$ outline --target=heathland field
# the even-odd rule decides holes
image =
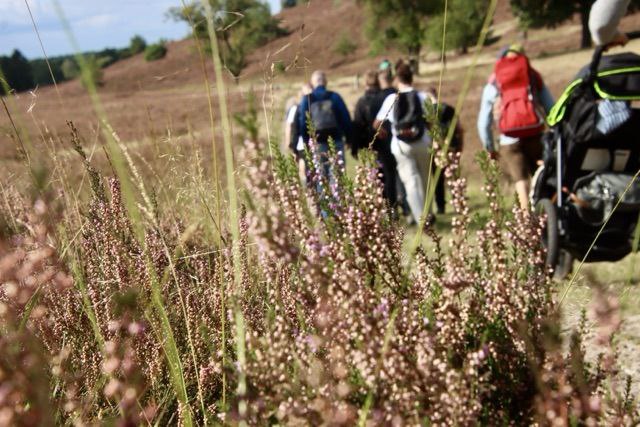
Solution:
[[[388,217],[370,157],[348,158],[335,184],[320,182],[332,190],[331,201],[302,186],[283,140],[285,105],[315,68],[327,71],[330,88],[341,93],[351,111],[363,90],[362,75],[385,58],[394,59],[402,54],[394,49],[370,56],[362,7],[355,1],[314,0],[279,14],[287,33],[251,52],[239,80],[233,80],[213,54],[200,52],[192,39],[168,43],[165,58],[149,63],[139,54],[106,67],[102,83],[94,92],[75,80],[6,96],[0,120],[0,425],[88,424],[118,422],[122,425],[477,425],[630,425],[639,421],[635,393],[640,391],[640,256],[634,254],[617,263],[574,264],[574,274],[559,282],[550,278],[544,266],[540,221],[513,208],[513,185],[483,156],[475,125],[481,92],[500,46],[520,41],[556,98],[590,57],[591,50],[577,50],[581,29],[577,19],[552,29],[530,30],[524,42],[507,2],[499,2],[486,46],[465,53],[424,51],[416,87],[439,87],[442,100],[458,107],[466,141],[461,159],[451,159],[448,178],[450,205],[427,234]],[[333,47],[345,33],[355,42],[347,54],[338,54]],[[640,23],[638,14],[623,18],[622,29],[632,30]],[[640,41],[632,41],[626,49],[640,52]],[[317,208],[332,212],[320,217]]]

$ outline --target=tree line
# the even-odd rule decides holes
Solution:
[[[419,58],[426,48],[441,51],[444,33],[446,50],[456,50],[463,54],[476,43],[487,13],[487,0],[356,0],[366,17],[365,31],[373,54],[381,53],[384,49],[395,48],[407,55],[417,69]],[[237,80],[246,65],[246,55],[253,49],[287,32],[279,26],[279,21],[272,16],[267,5],[258,0],[208,0],[213,12],[215,32],[220,49],[220,57],[227,70]],[[510,0],[510,7],[524,38],[530,28],[553,28],[578,16],[581,24],[580,48],[592,46],[588,26],[589,11],[594,0]],[[192,35],[202,41],[205,46],[209,46],[205,12],[201,2],[195,2],[183,7],[169,9],[168,16],[176,20],[187,22],[193,29]],[[334,52],[345,56],[356,50],[357,46],[348,33],[343,31],[337,43],[333,48]],[[306,4],[310,0],[281,0],[282,8],[288,8]],[[631,0],[631,10],[640,8],[640,0]],[[444,11],[446,3],[447,7],[446,17]]]
[[[74,79],[80,76],[81,70],[75,55],[65,55],[48,58],[48,62],[43,58],[29,60],[16,48],[11,55],[0,56],[0,94],[6,94],[8,90],[20,92],[42,86],[53,84],[53,78],[57,83]],[[92,80],[94,84],[98,85],[102,84],[102,69],[107,67],[119,61],[140,53],[144,52],[146,59],[150,61],[162,58],[167,53],[164,41],[148,45],[143,36],[135,35],[130,41],[129,46],[122,48],[106,48],[100,51],[82,53],[87,70],[86,77]]]
[[[444,17],[445,0],[357,0],[364,8],[367,15],[366,31],[371,41],[374,53],[390,46],[398,48],[405,53],[417,64],[417,60],[423,50],[427,46],[437,51],[441,51],[443,34],[446,33],[445,40],[447,50],[457,49],[464,53],[475,44],[486,16],[487,0],[447,0],[446,32],[444,25]],[[589,13],[594,0],[510,0],[511,9],[525,38],[529,29],[542,28],[553,28],[578,16],[581,24],[581,35],[580,48],[587,48],[592,45],[588,25]],[[640,6],[640,0],[631,0],[630,10],[637,10]]]

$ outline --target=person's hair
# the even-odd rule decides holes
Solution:
[[[378,79],[378,74],[376,71],[372,70],[373,71],[368,71],[365,75],[365,85],[369,88],[379,88],[380,86]]]
[[[382,70],[378,71],[378,75],[379,81],[383,81],[388,85],[390,86],[393,82],[393,76],[390,68],[386,70]]]
[[[321,70],[317,70],[312,73],[311,78],[311,83],[314,88],[318,86],[326,86],[328,82],[327,79],[325,72]]]
[[[413,83],[413,72],[411,68],[407,63],[400,59],[396,65],[396,77],[400,83],[409,85]]]

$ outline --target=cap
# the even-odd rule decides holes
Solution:
[[[384,59],[379,65],[379,70],[383,71],[390,70],[391,70],[392,66],[391,62],[387,59]]]
[[[508,54],[510,52],[512,52],[518,54],[524,54],[524,48],[521,44],[517,43],[516,43],[509,45],[505,46],[499,51],[498,58],[502,58]]]

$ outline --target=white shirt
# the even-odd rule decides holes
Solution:
[[[385,99],[379,111],[376,116],[376,120],[382,121],[387,121],[391,122],[392,138],[391,144],[405,143],[397,138],[397,132],[395,126],[395,116],[394,111],[397,95],[395,94],[390,94]],[[417,91],[422,107],[427,99],[428,99],[426,93],[419,91]],[[431,141],[429,134],[425,131],[420,142],[430,143]],[[401,93],[406,93],[416,90],[411,87],[398,91]]]
[[[292,106],[289,110],[287,115],[286,122],[288,125],[292,125],[296,122],[297,118],[296,119],[298,106],[297,104]],[[296,148],[297,151],[303,151],[304,149],[304,141],[302,137],[303,136],[299,136]]]

